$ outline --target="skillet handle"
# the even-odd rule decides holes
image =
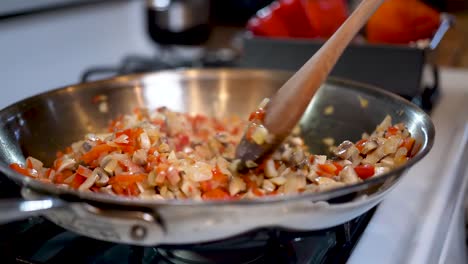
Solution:
[[[31,216],[36,216],[41,214],[46,211],[53,209],[66,207],[67,203],[59,199],[49,198],[44,198],[42,199],[31,200],[17,199],[12,199],[0,200],[0,224],[3,224],[11,222],[25,219]]]

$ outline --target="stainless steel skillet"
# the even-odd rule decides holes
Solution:
[[[166,106],[179,111],[203,113],[214,116],[237,114],[244,118],[265,97],[272,95],[291,75],[287,72],[245,69],[194,69],[156,72],[147,74],[123,76],[107,80],[69,86],[38,95],[16,103],[0,111],[0,171],[22,186],[25,200],[1,201],[0,220],[10,221],[34,214],[41,214],[57,224],[78,233],[102,240],[140,245],[179,244],[209,241],[223,238],[261,227],[278,227],[296,230],[310,230],[327,228],[343,223],[364,213],[379,203],[409,168],[426,155],[432,146],[434,135],[434,127],[429,117],[419,108],[399,97],[376,88],[361,84],[331,78],[318,92],[301,120],[301,126],[307,143],[316,154],[326,152],[322,141],[323,137],[332,137],[338,142],[346,139],[357,140],[363,132],[371,132],[380,121],[389,113],[396,122],[405,122],[421,147],[418,154],[404,166],[384,175],[359,184],[321,193],[272,197],[251,201],[209,202],[185,201],[152,201],[90,193],[83,193],[36,181],[16,173],[8,168],[10,162],[23,162],[25,157],[31,155],[47,162],[52,162],[56,151],[81,138],[84,134],[106,129],[109,120],[120,114],[130,113],[137,105],[151,108]],[[108,111],[103,113],[94,98],[99,95],[107,95]],[[323,111],[331,106],[335,109],[332,114],[325,115]]]

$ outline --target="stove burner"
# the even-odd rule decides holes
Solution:
[[[38,217],[27,220],[0,226],[0,258],[6,263],[26,263],[30,264],[49,263],[53,264],[67,263],[131,263],[176,264],[192,264],[237,263],[241,264],[274,263],[345,263],[351,252],[373,214],[374,209],[367,213],[343,225],[324,230],[307,232],[295,232],[277,229],[264,229],[252,231],[241,235],[223,240],[207,243],[184,245],[166,245],[155,247],[147,247],[133,246],[100,241],[78,235],[63,229],[43,218]]]
[[[253,250],[243,251],[242,254],[230,255],[228,260],[226,257],[225,252],[221,252],[208,254],[202,254],[194,252],[183,250],[177,250],[167,251],[163,249],[156,249],[162,260],[166,261],[169,263],[180,264],[184,264],[188,263],[193,264],[216,263],[237,264],[244,264],[259,263],[263,260],[265,256],[262,251],[255,251]],[[235,258],[231,258],[232,255]]]

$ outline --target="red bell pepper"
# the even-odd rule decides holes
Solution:
[[[205,192],[202,196],[202,198],[205,200],[227,200],[231,199],[231,196],[227,192],[220,188],[218,188]]]
[[[372,165],[367,164],[363,165],[359,165],[354,168],[355,171],[360,178],[364,180],[371,177],[375,174],[375,167]]]
[[[329,38],[341,25],[345,21],[348,16],[348,9],[347,4],[345,0],[302,0],[303,7],[304,7],[309,20],[313,27],[318,33],[320,37],[325,38]]]
[[[290,36],[300,38],[313,38],[318,37],[318,33],[313,27],[313,26],[309,20],[304,8],[300,0],[279,0],[279,7],[276,12],[277,14],[285,24]]]
[[[274,2],[268,6],[263,8],[257,12],[256,16],[250,19],[247,24],[247,29],[255,35],[259,36],[278,37],[289,37],[290,35],[286,26],[284,22],[277,13],[280,6],[277,2]]]
[[[367,40],[371,43],[382,43],[405,44],[422,39],[431,38],[439,26],[440,22],[440,13],[423,2],[418,0],[386,0],[379,8],[369,20],[366,26],[366,30]]]

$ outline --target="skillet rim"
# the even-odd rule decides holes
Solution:
[[[430,116],[417,106],[400,96],[375,86],[342,78],[329,77],[326,82],[341,88],[347,87],[353,89],[364,90],[364,93],[384,96],[401,104],[403,108],[410,109],[422,117],[421,123],[426,124],[425,135],[427,142],[422,142],[421,148],[416,155],[403,165],[377,177],[369,179],[357,184],[349,185],[326,191],[314,193],[302,193],[287,195],[260,197],[255,199],[233,200],[198,201],[193,199],[181,200],[148,200],[90,192],[86,192],[60,187],[54,184],[42,182],[15,172],[4,161],[0,159],[0,171],[12,180],[22,186],[51,197],[57,197],[65,200],[87,202],[95,202],[113,205],[136,207],[148,207],[152,208],[164,206],[249,206],[274,204],[308,200],[312,202],[316,202],[338,198],[356,192],[365,190],[372,186],[383,183],[394,178],[391,186],[395,184],[407,170],[428,154],[434,144],[435,128]],[[14,109],[20,106],[50,95],[80,88],[91,89],[96,86],[111,84],[115,86],[121,85],[125,86],[139,84],[147,78],[163,74],[171,74],[190,78],[209,74],[218,75],[222,72],[228,72],[236,74],[258,74],[265,75],[275,78],[291,76],[291,71],[249,68],[197,68],[183,69],[177,69],[157,71],[145,73],[124,75],[101,80],[65,86],[39,93],[16,102],[0,110],[0,122],[4,122],[4,117],[10,117],[15,114]],[[381,192],[377,189],[372,195]]]

